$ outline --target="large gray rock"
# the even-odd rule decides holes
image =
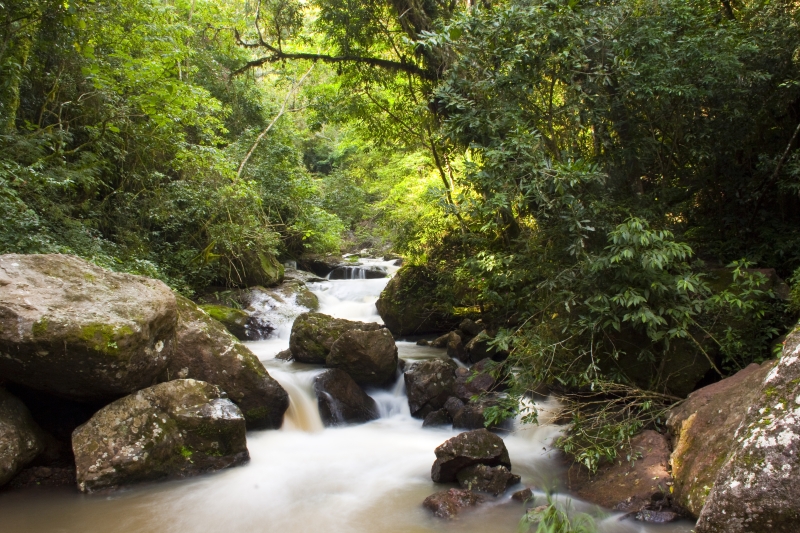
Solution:
[[[86,423],[78,427],[73,433],[72,440],[77,470],[78,487],[81,491],[90,492],[150,480],[191,476],[240,464],[249,458],[245,434],[245,419],[236,405],[223,396],[218,387],[201,381],[186,379],[159,384],[118,400],[101,409]]]
[[[412,416],[423,419],[430,413],[444,407],[447,400],[454,394],[455,380],[455,372],[458,367],[452,360],[432,359],[411,365],[409,369],[404,373],[404,377],[409,405]]]
[[[294,358],[298,362],[312,364],[324,364],[334,342],[346,331],[355,330],[372,331],[381,329],[382,325],[375,323],[367,323],[335,318],[321,313],[310,312],[299,315],[293,324],[290,339],[290,349]]]
[[[798,531],[800,516],[800,500],[796,497],[800,482],[800,328],[796,328],[785,340],[781,360],[768,374],[735,435],[733,451],[719,472],[701,513],[696,528],[697,533],[790,533]]]
[[[694,517],[699,516],[711,488],[714,484],[720,470],[736,446],[735,435],[746,415],[748,407],[757,400],[763,381],[776,362],[770,361],[762,365],[752,364],[733,376],[693,392],[685,401],[679,404],[668,413],[667,423],[672,439],[671,467],[674,479],[673,498]]]
[[[453,482],[460,471],[464,468],[479,464],[490,466],[504,466],[510,469],[511,465],[507,449],[502,439],[498,436],[484,429],[480,429],[459,434],[440,445],[435,451],[436,459],[432,467],[431,477],[434,482],[441,483]]]
[[[192,302],[181,296],[177,296],[179,317],[177,331],[175,353],[169,358],[167,367],[161,377],[163,381],[189,378],[217,385],[238,405],[245,417],[249,429],[279,428],[289,404],[288,395],[278,382],[273,379],[255,355],[232,335],[218,322],[210,317]]]
[[[315,378],[314,388],[318,401],[320,415],[324,424],[328,426],[334,426],[353,423],[362,423],[379,418],[378,407],[374,400],[366,394],[346,372],[338,369],[329,369]]]
[[[354,330],[346,331],[332,344],[331,349],[326,359],[326,366],[340,369],[346,372],[360,385],[384,385],[395,378],[398,364],[398,351],[393,338],[388,329],[384,328],[372,331]]]
[[[22,402],[4,389],[0,387],[0,486],[4,485],[16,475],[20,470],[34,459],[45,449],[44,435],[32,418],[28,410]]]
[[[106,400],[119,397],[155,383],[173,352],[177,317],[176,300],[171,290],[162,282],[133,275],[110,272],[76,257],[65,255],[10,255],[0,256],[0,374],[9,381],[79,400]]]

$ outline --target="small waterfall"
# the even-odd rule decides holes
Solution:
[[[411,414],[405,387],[405,382],[402,374],[400,374],[394,386],[389,390],[383,390],[377,389],[368,391],[369,396],[375,400],[378,408],[380,418],[388,418],[399,415],[410,418]]]
[[[290,405],[284,417],[283,430],[294,431],[317,432],[322,431],[324,427],[319,413],[318,404],[313,389],[313,381],[320,372],[309,371],[303,372],[287,372],[271,367],[269,371],[271,376],[277,380],[289,395]]]

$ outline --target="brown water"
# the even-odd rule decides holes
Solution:
[[[364,425],[323,429],[310,384],[320,369],[273,360],[274,354],[285,347],[290,319],[275,339],[250,344],[274,377],[290,392],[291,406],[281,430],[248,433],[251,461],[244,466],[192,479],[143,485],[106,495],[82,495],[70,490],[36,490],[0,494],[0,533],[145,533],[154,532],[197,533],[223,532],[228,533],[420,533],[425,532],[514,533],[525,508],[506,495],[450,522],[436,519],[420,505],[424,498],[444,487],[429,480],[436,447],[459,431],[421,428],[421,421],[411,418],[401,380],[392,391],[369,391],[381,408],[382,418]],[[532,427],[519,427],[505,438],[515,473],[521,474],[525,486],[552,487],[561,472],[549,448],[560,428],[544,424]],[[387,280],[344,280],[315,285],[324,312],[353,319],[375,320],[374,302]],[[687,522],[663,526],[646,526],[561,495],[556,500],[576,511],[591,512],[598,520],[599,531],[606,533],[689,533],[693,525]],[[409,360],[441,356],[441,351],[400,342],[400,356]],[[535,506],[545,502],[545,495],[538,491]]]

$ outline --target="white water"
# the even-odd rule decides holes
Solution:
[[[416,533],[429,532],[514,533],[524,508],[507,496],[470,512],[452,523],[436,519],[420,505],[426,496],[445,487],[429,480],[436,446],[459,432],[445,429],[422,429],[420,421],[410,417],[402,380],[391,390],[369,391],[380,407],[381,418],[370,423],[348,427],[323,429],[312,390],[313,379],[322,369],[273,359],[275,354],[288,345],[288,329],[282,327],[275,339],[248,343],[290,395],[291,405],[281,430],[248,433],[248,447],[252,458],[248,465],[193,479],[139,486],[107,495],[85,496],[63,491],[0,494],[0,531],[7,533],[145,533],[157,532],[194,533],[220,532],[231,533]],[[560,471],[548,448],[559,429],[553,425],[520,428],[504,437],[515,472],[521,475],[526,486],[551,487]],[[388,279],[369,280],[338,280],[311,285],[321,302],[321,312],[349,319],[380,321],[373,304]],[[619,515],[601,515],[595,507],[572,501],[571,508],[591,512],[600,518],[600,531],[610,533],[688,533],[690,525],[646,526],[630,521],[619,522]],[[409,360],[443,356],[441,351],[399,341],[400,357]],[[544,501],[543,493],[537,493],[537,505]]]

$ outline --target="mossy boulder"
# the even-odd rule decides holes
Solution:
[[[670,411],[666,422],[672,439],[671,466],[674,479],[673,496],[678,504],[695,517],[699,516],[711,488],[714,484],[720,470],[729,457],[735,446],[734,435],[746,416],[748,407],[754,403],[765,378],[776,362],[772,361],[760,365],[752,364],[733,376],[695,391],[684,401]]]
[[[206,304],[199,307],[212,318],[219,322],[232,334],[239,340],[246,340],[249,338],[248,333],[248,326],[249,316],[245,311],[222,305]]]
[[[382,292],[376,304],[377,309],[387,328],[395,335],[408,335],[432,333],[449,330],[455,328],[459,321],[451,315],[436,301],[432,288],[432,281],[427,279],[423,268],[411,266],[404,266],[393,277]]]
[[[67,255],[24,255],[10,254],[0,256],[0,375],[8,381],[82,401],[114,399],[155,383],[173,352],[177,311],[175,296],[163,282],[138,276],[111,272],[76,257]]]
[[[299,315],[293,323],[290,339],[290,349],[294,358],[298,362],[310,364],[324,364],[334,342],[346,331],[355,330],[372,331],[381,329],[382,325],[375,323],[367,323],[335,318],[321,313],[310,312]]]
[[[178,295],[177,300],[179,317],[176,332],[176,348],[161,376],[162,381],[190,378],[218,385],[242,411],[250,429],[279,428],[282,424],[283,416],[289,405],[288,395],[278,382],[273,379],[255,355],[224,328],[222,324],[212,318],[190,300]]]
[[[32,418],[30,413],[23,403],[4,389],[0,387],[0,487],[9,481],[24,467],[39,455],[45,448],[44,434]]]
[[[72,442],[76,462],[78,487],[83,493],[118,487],[144,481],[184,477],[229,467],[243,463],[249,458],[246,442],[245,419],[238,407],[223,395],[219,387],[200,381],[186,379],[159,384],[118,400],[101,409],[87,422],[73,431]]]
[[[398,349],[390,332],[384,328],[369,331],[359,330],[352,330],[346,331],[331,345],[331,349],[326,358],[326,366],[343,370],[352,377],[354,381],[360,385],[368,385],[379,386],[387,384],[395,380],[398,364]]]
[[[436,460],[432,467],[431,477],[434,482],[445,483],[456,481],[459,472],[468,467],[480,464],[488,466],[504,466],[511,470],[511,464],[506,446],[501,438],[485,429],[479,429],[462,433],[446,441],[435,449]]]
[[[785,339],[781,357],[763,381],[733,439],[733,449],[718,474],[700,514],[696,528],[697,533],[789,533],[797,531],[800,518],[800,501],[797,497],[797,490],[800,485],[800,326]],[[731,402],[739,402],[742,398],[730,398]]]
[[[227,281],[229,285],[240,288],[245,288],[255,286],[260,286],[269,287],[277,285],[283,282],[285,271],[283,264],[273,255],[267,252],[262,251],[245,253],[242,257],[240,267],[230,273]]]

